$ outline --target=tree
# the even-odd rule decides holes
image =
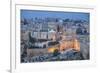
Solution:
[[[83,34],[82,29],[81,28],[77,28],[76,33],[77,34]]]
[[[34,43],[36,42],[36,39],[31,37],[31,33],[29,31],[29,42]]]
[[[88,33],[86,29],[84,29],[84,34],[87,34]]]
[[[24,19],[24,25],[28,24],[28,23],[27,19]]]
[[[69,20],[71,19],[65,19],[62,21],[67,22],[71,21]]]
[[[53,56],[56,56],[60,54],[60,53],[58,49],[55,49],[53,53]]]

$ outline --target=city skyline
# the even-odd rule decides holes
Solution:
[[[21,19],[20,17],[21,23],[20,21],[21,27],[21,40],[20,38],[21,44],[21,63],[41,62],[54,61],[61,61],[78,60],[89,60],[90,58],[90,49],[89,51],[90,44],[89,46],[90,40],[90,31],[89,29],[90,25],[89,21],[90,15],[89,13],[79,12],[69,12],[53,11],[49,11],[31,10],[21,10]]]
[[[21,10],[21,18],[24,19],[22,18],[27,18],[28,19],[37,17],[38,18],[47,18],[48,17],[53,18],[57,17],[56,18],[66,19],[79,20],[84,20],[88,22],[89,22],[90,14],[89,13],[77,12],[66,12],[62,11],[64,12],[58,11],[51,11],[37,10]]]

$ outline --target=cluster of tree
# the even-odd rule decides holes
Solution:
[[[88,34],[87,30],[84,28],[79,28],[81,27],[77,28],[76,33],[76,34],[85,35],[83,34]]]
[[[23,50],[24,50],[22,54],[21,52],[21,62],[25,62],[24,59],[26,56],[27,58],[27,49],[28,47],[25,43],[24,46]]]

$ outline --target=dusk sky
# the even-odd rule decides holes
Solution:
[[[54,11],[46,11],[32,10],[21,10],[21,18],[27,18],[28,19],[37,17],[38,19],[38,17],[41,18],[51,17],[64,19],[67,18],[75,20],[84,20],[89,21],[90,14],[89,13],[77,12],[68,12]]]

